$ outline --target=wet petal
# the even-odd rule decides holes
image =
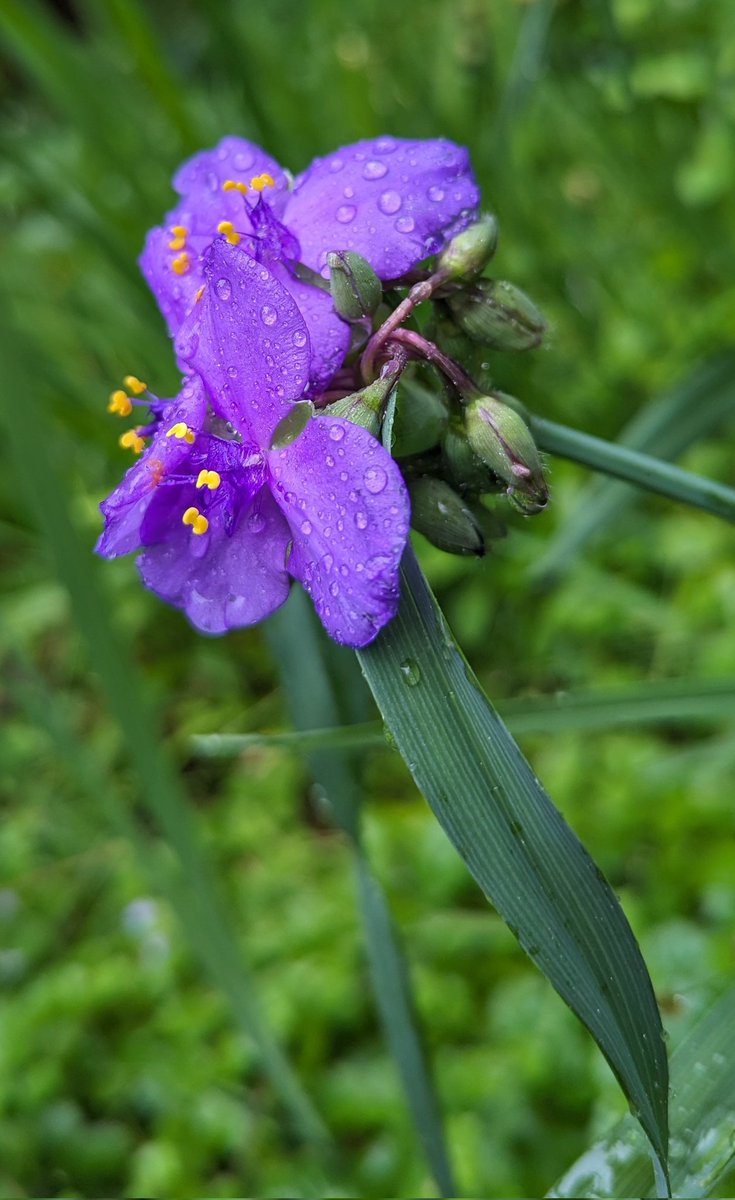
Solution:
[[[192,447],[182,439],[166,436],[169,429],[181,421],[194,430],[201,430],[208,403],[200,380],[194,376],[186,381],[179,395],[164,412],[159,431],[141,457],[126,473],[117,489],[100,506],[105,519],[105,528],[96,545],[97,552],[108,559],[134,551],[141,546],[141,525],[159,486],[167,477],[176,472],[191,453]]]
[[[273,429],[304,391],[309,379],[310,349],[307,327],[292,297],[267,269],[241,250],[218,238],[205,256],[205,292],[179,332],[175,342],[177,354],[204,378],[214,409],[250,442],[267,449]]]
[[[299,239],[304,263],[321,271],[328,251],[353,250],[367,259],[382,279],[395,279],[438,250],[455,233],[466,227],[477,215],[479,192],[466,150],[444,139],[417,141],[386,137],[356,143],[315,161],[297,180],[283,218]]]
[[[138,561],[139,570],[146,585],[167,602],[183,610],[196,628],[209,634],[219,634],[233,628],[251,625],[265,618],[285,601],[289,590],[289,577],[285,567],[286,550],[291,535],[287,524],[267,490],[262,489],[242,514],[232,535],[228,537],[222,525],[212,524],[208,532],[199,538],[177,519],[172,521],[169,535],[165,541],[147,548]]]
[[[393,616],[397,608],[399,566],[409,529],[409,506],[407,490],[396,464],[371,435],[361,428],[338,418],[316,417],[292,446],[271,453],[268,458],[272,490],[291,527],[294,543],[287,569],[304,584],[328,633],[337,641],[353,646],[367,645]]]
[[[276,186],[264,188],[263,192],[277,215],[282,211],[288,192],[289,177],[279,164],[257,145],[239,137],[226,136],[212,149],[200,152],[181,165],[173,179],[173,186],[187,202],[188,207],[202,219],[206,216],[211,224],[216,224],[216,213],[222,200],[228,201],[241,194],[237,192],[223,192],[223,184],[230,179],[248,186],[253,178],[265,173],[271,176]],[[248,205],[256,204],[260,191],[251,187],[245,195]]]
[[[307,395],[317,395],[324,390],[336,371],[341,367],[350,345],[350,328],[336,313],[329,293],[295,278],[284,268],[277,273],[279,279],[295,300],[308,329],[311,346],[310,384],[307,390]]]

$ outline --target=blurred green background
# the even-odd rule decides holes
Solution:
[[[447,136],[467,145],[502,234],[495,272],[527,289],[550,319],[547,346],[531,355],[494,355],[494,378],[540,414],[612,438],[641,411],[653,422],[647,448],[732,485],[735,388],[735,10],[730,0],[428,0],[422,7],[379,0],[247,3],[4,0],[0,6],[2,276],[26,352],[2,391],[0,686],[0,1191],[4,1195],[418,1195],[432,1190],[369,991],[347,839],[333,828],[301,758],[273,745],[221,762],[194,754],[191,734],[289,728],[274,655],[260,628],[209,641],[140,587],[132,559],[101,565],[89,554],[100,527],[97,505],[128,465],[106,397],[131,370],[164,396],[177,384],[170,343],[135,263],[146,231],[171,204],[170,176],[183,157],[231,132],[256,140],[296,173],[316,155],[367,135]],[[485,1195],[540,1195],[624,1105],[592,1043],[492,913],[388,746],[361,756],[366,848],[404,938],[460,1191]],[[511,536],[482,563],[449,558],[420,542],[419,552],[457,636],[494,702],[565,693],[664,686],[670,681],[735,681],[735,572],[729,526],[659,499],[614,497],[604,515],[583,469],[553,461],[551,511],[530,521],[510,516]],[[556,728],[520,737],[536,771],[619,893],[643,948],[671,1032],[734,972],[735,876],[732,846],[733,699],[724,695],[721,715],[694,722],[684,702],[678,719]],[[336,1143],[330,1150],[289,1121],[246,1031],[253,994]],[[155,701],[184,791],[170,783],[134,688]],[[218,941],[201,855],[208,857],[238,945]],[[32,404],[34,426],[26,451],[12,433]],[[240,1022],[224,994],[235,976]],[[138,673],[113,687],[120,664]]]

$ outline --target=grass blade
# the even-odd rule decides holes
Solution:
[[[474,876],[524,948],[593,1035],[615,1073],[665,1170],[668,1140],[668,1069],[661,1025],[651,983],[637,945],[614,894],[583,847],[558,813],[480,688],[451,635],[410,549],[405,555],[400,612],[370,647],[358,653],[362,668],[396,744],[439,821]]]

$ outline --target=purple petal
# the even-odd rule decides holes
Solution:
[[[228,536],[222,526],[211,525],[208,532],[198,538],[178,520],[173,521],[166,541],[146,549],[137,561],[144,583],[167,602],[184,610],[194,626],[205,633],[218,634],[233,628],[251,625],[265,618],[285,601],[289,590],[289,577],[285,567],[286,552],[290,536],[289,527],[266,488],[262,489],[242,515],[232,535]]]
[[[159,431],[141,457],[126,473],[117,489],[100,506],[105,519],[105,528],[96,545],[97,552],[108,559],[134,551],[141,546],[141,525],[160,483],[174,473],[191,452],[191,448],[184,440],[165,436],[172,425],[182,421],[195,430],[201,429],[206,414],[207,402],[202,382],[195,376],[185,382],[180,394],[166,410]]]
[[[316,417],[293,444],[268,455],[273,494],[292,527],[294,544],[287,569],[304,584],[328,633],[338,642],[357,647],[369,644],[398,608],[398,569],[409,530],[409,504],[407,490],[396,463],[367,431],[340,418]]]
[[[326,158],[316,159],[298,179],[282,218],[300,240],[303,261],[314,269],[322,269],[328,251],[354,250],[368,260],[382,280],[396,279],[439,248],[454,234],[466,227],[477,215],[479,192],[466,150],[444,139],[417,141],[385,137],[353,144]]]
[[[350,345],[350,327],[335,313],[330,294],[296,278],[284,268],[278,271],[278,278],[297,303],[308,330],[311,346],[310,384],[306,395],[317,395],[323,391],[343,362]]]
[[[237,192],[224,193],[221,186],[229,179],[249,185],[253,177],[266,173],[274,179],[275,187],[266,189],[265,194],[277,215],[282,211],[288,190],[289,177],[275,160],[255,144],[234,136],[226,136],[212,149],[200,152],[181,165],[173,179],[173,186],[187,202],[187,206],[201,218],[208,217],[209,223],[215,225],[222,217],[215,217],[222,199],[237,197]],[[256,204],[260,192],[252,189],[246,193],[247,204]]]
[[[250,442],[267,449],[274,427],[303,393],[309,378],[310,348],[306,325],[292,297],[267,269],[241,250],[217,238],[205,257],[205,293],[181,328],[175,342],[177,353],[204,378],[214,409]]]

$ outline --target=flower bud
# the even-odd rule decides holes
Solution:
[[[470,402],[465,411],[465,425],[469,443],[475,452],[506,485],[509,498],[522,511],[529,514],[541,511],[548,503],[548,492],[543,473],[541,458],[528,426],[518,412],[496,396],[480,396]]]
[[[447,424],[448,416],[446,405],[441,397],[414,379],[404,377],[401,382],[392,433],[391,452],[395,457],[401,458],[426,452],[437,445]]]
[[[361,390],[346,396],[330,404],[323,411],[325,415],[341,417],[363,427],[375,437],[379,437],[384,409],[391,392],[396,384],[396,378],[393,374],[378,379]]]
[[[456,492],[443,480],[428,476],[423,476],[410,481],[408,485],[411,499],[411,523],[414,528],[440,549],[452,554],[484,556],[485,542],[481,527],[473,513]]]
[[[537,347],[541,342],[545,326],[544,320],[539,310],[526,294],[509,282],[497,280],[481,279],[472,286],[449,297],[447,302],[458,325],[467,336],[484,345],[501,350],[522,350]]]
[[[330,252],[327,256],[327,264],[330,270],[330,290],[336,312],[347,321],[356,322],[373,315],[382,301],[382,283],[368,262],[359,255],[351,251]]]
[[[491,214],[484,214],[477,222],[453,238],[438,258],[438,269],[451,280],[469,282],[477,277],[494,255],[498,239],[498,227],[496,218]]]
[[[447,429],[442,440],[442,455],[445,471],[451,482],[462,490],[478,493],[484,493],[497,489],[497,477],[477,455],[468,442],[466,432],[462,426],[451,422]]]

